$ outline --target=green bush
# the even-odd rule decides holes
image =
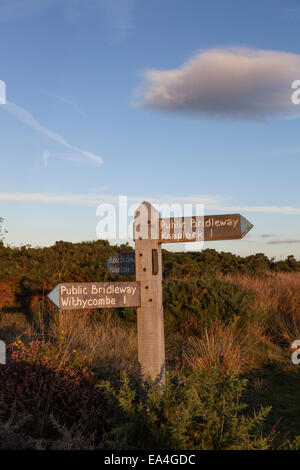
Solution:
[[[250,309],[254,294],[250,291],[238,285],[233,283],[212,278],[197,278],[199,279],[170,281],[164,283],[164,304],[165,324],[168,329],[182,331],[187,324],[192,323],[192,329],[201,331],[202,327],[206,326],[212,321],[221,321],[228,324],[240,317],[242,318],[246,316]],[[190,331],[187,327],[187,333],[193,333],[198,331]]]
[[[158,387],[149,381],[138,391],[138,387],[131,382],[127,374],[123,372],[119,387],[114,386],[109,382],[104,382],[98,386],[105,391],[112,407],[113,415],[110,421],[111,428],[108,440],[108,444],[111,449],[161,449],[182,449],[189,450],[204,449],[208,450],[219,449],[267,449],[269,445],[269,439],[262,436],[262,426],[265,418],[269,412],[270,408],[261,409],[257,414],[250,416],[245,413],[246,405],[242,403],[242,394],[245,390],[246,382],[231,374],[224,378],[217,370],[213,369],[205,373],[196,372],[187,379],[181,379],[176,375],[167,377],[166,393],[163,395]]]
[[[126,252],[134,250],[126,244],[118,246],[110,245],[108,241],[102,240],[78,243],[58,241],[52,247],[34,248],[28,245],[13,248],[5,245],[1,239],[1,217],[0,220],[0,281],[9,279],[15,283],[14,294],[16,298],[16,305],[29,313],[32,313],[32,300],[42,299],[58,282],[89,282],[118,280],[134,280],[134,276],[111,276],[107,269],[107,259],[110,254],[117,252]],[[191,282],[204,276],[216,277],[220,274],[246,274],[256,277],[262,277],[273,271],[300,272],[300,262],[292,256],[288,256],[286,260],[276,261],[270,260],[264,255],[259,253],[244,258],[231,253],[219,252],[213,249],[206,249],[200,252],[174,253],[163,250],[163,277],[164,281],[181,280],[185,282]]]

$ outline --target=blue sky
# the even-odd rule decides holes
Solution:
[[[96,239],[96,226],[100,219],[96,215],[97,204],[114,200],[119,195],[126,195],[133,201],[148,200],[158,202],[175,200],[205,202],[205,213],[240,212],[254,224],[252,231],[242,241],[209,243],[204,246],[245,255],[260,252],[280,258],[292,253],[300,259],[300,107],[291,102],[291,80],[300,80],[300,1],[255,0],[251,2],[244,0],[158,0],[0,0],[0,79],[6,83],[6,104],[0,104],[0,155],[1,163],[0,216],[4,217],[8,233],[5,241],[10,244],[49,245],[60,239],[75,241]]]

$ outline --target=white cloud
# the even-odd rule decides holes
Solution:
[[[53,158],[66,161],[75,162],[79,162],[83,160],[79,157],[67,154],[55,152],[51,152],[51,154],[48,149],[44,149],[42,159],[46,168],[48,167],[48,162],[51,156],[51,160]]]
[[[34,203],[41,204],[68,205],[91,206],[96,206],[102,202],[104,197],[106,203],[106,197],[102,195],[86,195],[82,194],[72,195],[60,195],[41,193],[21,193],[17,192],[13,193],[8,193],[2,192],[0,195],[0,201],[3,202]]]
[[[137,106],[172,113],[184,113],[201,117],[229,119],[247,119],[262,120],[266,117],[279,115],[290,116],[299,115],[299,106],[293,105],[291,100],[292,92],[291,85],[293,81],[300,78],[300,55],[278,51],[261,50],[234,47],[232,48],[215,48],[200,52],[176,69],[164,70],[148,69],[143,74],[144,79],[135,94],[138,99]]]
[[[98,165],[102,165],[103,161],[101,157],[90,152],[81,149],[72,145],[61,136],[43,126],[27,111],[23,108],[11,102],[7,101],[6,104],[1,106],[0,108],[8,112],[14,116],[28,126],[39,133],[47,137],[55,142],[60,144],[66,148],[72,151],[77,152],[88,158],[89,160]],[[45,165],[49,157],[49,154],[45,154],[45,151],[43,155],[43,160]]]
[[[209,210],[232,213],[243,213],[247,212],[294,215],[300,215],[300,207],[284,206],[232,206],[224,204],[224,199],[218,196],[209,195],[179,196],[165,195],[159,198],[147,197],[138,197],[132,196],[128,197],[128,204],[140,204],[143,200],[147,200],[154,205],[166,203],[171,204],[194,204],[193,208],[197,204],[203,204],[205,209],[206,214]],[[6,192],[0,192],[0,202],[7,202],[32,203],[43,204],[66,205],[75,205],[87,207],[96,207],[102,203],[106,203],[117,204],[119,196],[105,193],[99,194],[58,194],[36,193]],[[105,191],[106,187],[102,189]]]

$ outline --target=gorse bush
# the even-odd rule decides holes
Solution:
[[[166,393],[162,394],[160,389],[151,382],[144,384],[139,391],[137,385],[132,383],[126,373],[122,374],[119,388],[107,381],[98,386],[106,392],[107,398],[110,402],[113,414],[110,423],[111,429],[109,435],[108,445],[113,449],[204,449],[208,450],[219,449],[268,449],[271,440],[262,434],[263,421],[271,409],[266,407],[251,416],[246,414],[246,405],[242,403],[242,396],[246,386],[246,381],[238,378],[233,372],[223,377],[216,368],[204,373],[197,372],[184,379],[176,375],[168,375]]]
[[[173,329],[188,333],[201,333],[206,326],[213,321],[221,321],[228,324],[234,321],[239,317],[243,318],[248,314],[254,295],[252,291],[233,283],[212,278],[199,278],[194,280],[169,281],[164,283],[164,290],[163,294],[164,304],[165,324],[167,328]]]
[[[300,261],[295,259],[294,256],[289,256],[284,260],[276,261],[267,257],[263,254],[259,253],[245,257],[238,256],[228,252],[218,252],[213,249],[207,249],[197,252],[181,252],[178,253],[163,251],[164,279],[184,279],[198,277],[204,274],[208,274],[214,276],[217,274],[246,274],[256,277],[263,277],[270,272],[291,272],[300,271]]]
[[[15,292],[17,304],[23,308],[30,310],[32,298],[42,298],[55,285],[60,282],[81,282],[104,281],[113,279],[107,270],[106,264],[108,256],[115,252],[131,251],[133,249],[127,245],[116,246],[110,245],[108,241],[102,240],[78,243],[59,241],[50,247],[38,248],[33,248],[29,245],[14,248],[4,245],[1,239],[1,218],[0,220],[0,281],[10,279],[16,283]],[[252,255],[244,258],[230,253],[220,253],[212,249],[207,249],[197,253],[171,253],[163,250],[163,279],[168,280],[192,280],[208,274],[212,277],[223,274],[245,274],[262,278],[269,272],[285,271],[292,272],[300,271],[300,262],[290,255],[286,260],[276,262],[261,254]],[[131,277],[124,277],[124,281]]]
[[[56,346],[47,342],[33,341],[27,346],[19,340],[14,345],[9,352],[6,365],[2,365],[0,369],[0,408],[4,419],[8,419],[14,407],[19,415],[28,417],[25,425],[28,435],[34,437],[56,437],[57,433],[50,420],[55,419],[62,425],[70,427],[75,424],[84,429],[86,433],[97,433],[98,442],[103,442],[105,438],[105,419],[109,411],[107,402],[99,390],[95,386],[95,379],[94,374],[85,358],[82,358],[75,350],[72,354],[67,352],[60,346]]]

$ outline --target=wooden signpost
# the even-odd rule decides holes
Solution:
[[[165,357],[164,334],[162,289],[162,266],[161,243],[188,242],[203,240],[224,240],[239,239],[245,236],[253,226],[249,221],[239,214],[233,214],[177,218],[160,218],[158,211],[147,202],[143,202],[135,214],[134,234],[136,257],[136,280],[140,281],[141,291],[141,304],[138,310],[138,355],[142,376],[149,376],[164,388],[165,384]]]
[[[163,305],[162,292],[162,260],[161,243],[168,243],[242,239],[249,231],[254,226],[240,214],[231,214],[200,216],[181,218],[160,218],[159,212],[147,202],[143,202],[135,212],[134,229],[135,253],[119,253],[109,256],[107,264],[108,271],[112,274],[121,275],[136,274],[136,282],[60,283],[48,295],[51,301],[59,308],[63,310],[128,307],[137,307],[138,347],[138,357],[142,378],[149,377],[164,389],[165,383],[165,355]]]
[[[243,238],[253,226],[249,221],[239,214],[225,214],[221,215],[213,215],[176,218],[161,218],[159,222],[159,243],[175,243],[182,242],[205,241],[230,240]]]
[[[94,283],[62,283],[57,285],[48,295],[49,299],[59,308],[63,310],[106,308],[127,307],[138,307],[140,304],[140,286],[138,282],[96,282]]]

